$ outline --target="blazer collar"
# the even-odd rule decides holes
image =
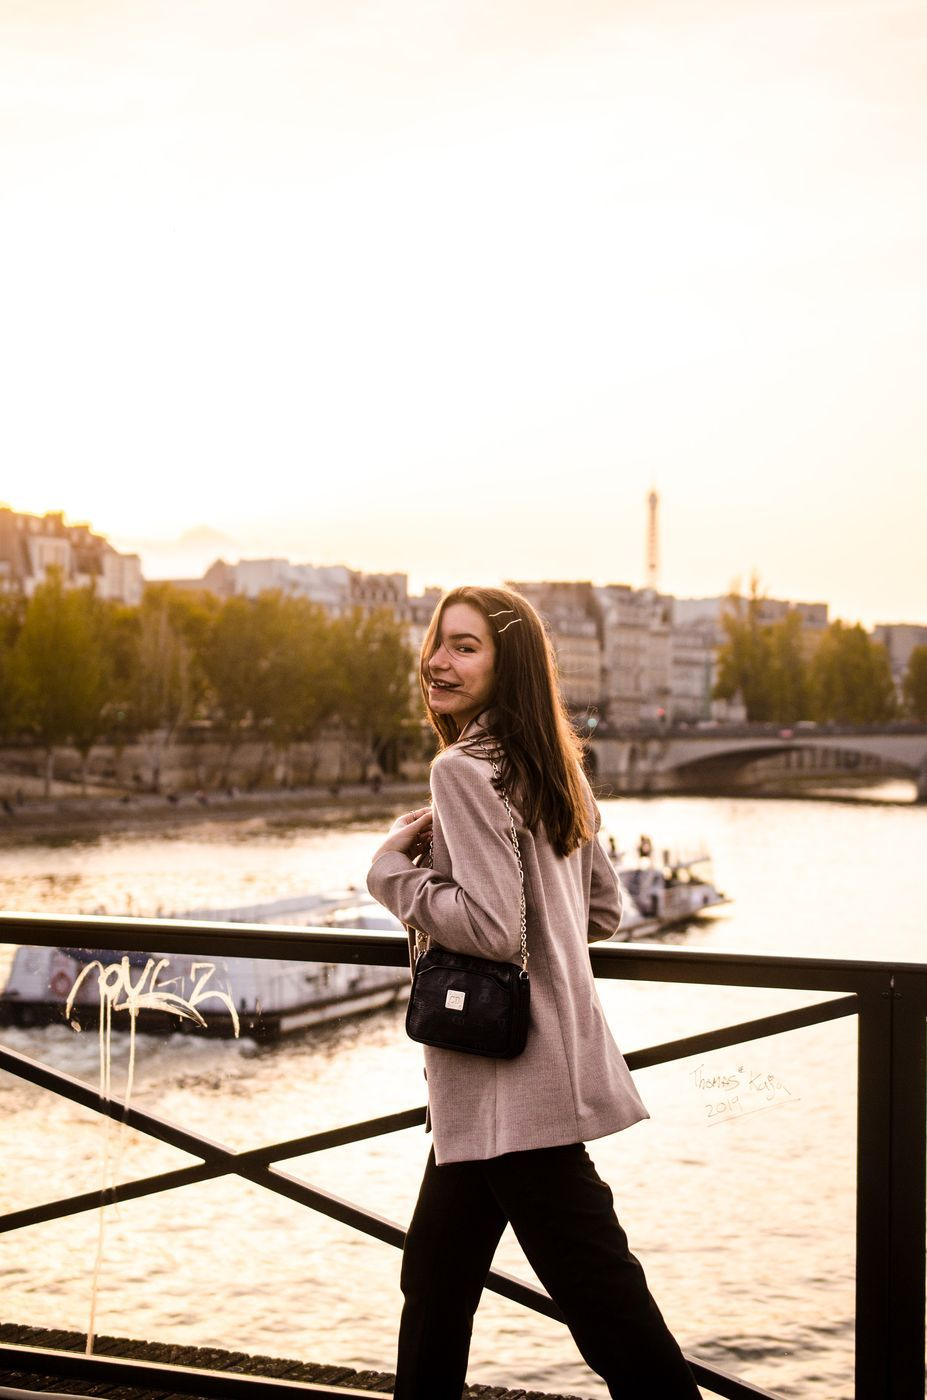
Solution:
[[[487,722],[489,711],[485,710],[468,722],[454,742],[458,744],[465,740],[470,741],[487,733]]]

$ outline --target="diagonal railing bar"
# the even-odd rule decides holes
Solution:
[[[683,1353],[694,1375],[697,1383],[706,1388],[713,1395],[720,1396],[724,1400],[784,1400],[779,1394],[766,1390],[694,1357],[689,1353]]]
[[[625,1054],[625,1060],[631,1070],[641,1069],[754,1040],[857,1014],[858,1010],[858,997],[852,995],[778,1013],[687,1037]]]
[[[127,1112],[119,1099],[103,1100],[85,1084],[20,1054],[0,1049],[0,1068],[8,1068],[8,1054],[31,1080],[72,1096],[75,1087],[81,1091],[80,1102],[147,1131],[156,1127],[158,1136],[200,1156],[207,1152],[214,1160],[176,1174],[175,1186],[233,1173],[395,1247],[402,1248],[406,1234],[398,1225],[264,1164],[280,1157],[272,1146],[237,1154],[164,1120],[130,1108]],[[849,1014],[855,1007],[855,998],[849,997],[747,1022],[731,1030],[744,1033],[722,1042],[728,1044],[756,1036],[758,1026],[778,1027],[779,1023],[813,1024],[815,1020]],[[501,1271],[491,1271],[486,1283],[493,1291],[561,1321],[562,1316],[547,1294]],[[308,1145],[312,1138],[301,1138],[279,1145],[292,1156],[334,1145],[335,1135],[349,1141],[375,1135],[371,1123],[353,1125],[357,1136],[348,1128],[317,1135],[315,1149]],[[87,1193],[81,1201],[82,1210],[131,1198],[121,1187],[106,1193]],[[423,1110],[416,1109],[389,1116],[387,1132],[422,1122]],[[635,1057],[660,1056],[646,1061],[652,1065],[676,1057],[665,1046],[634,1052],[627,1059],[634,1068]],[[682,1046],[719,1043],[724,1031],[713,1031],[678,1042]],[[37,1223],[24,1212],[18,1212],[21,1224]],[[148,1193],[136,1182],[135,1197]],[[0,1218],[0,1228],[14,1228]],[[697,1048],[683,1053],[701,1053]]]
[[[117,1097],[107,1098],[84,1082],[7,1047],[0,1046],[0,1068],[104,1116],[123,1123],[172,1146],[208,1161],[229,1155],[227,1148],[157,1116],[126,1104]]]
[[[90,1191],[10,1212],[0,1216],[0,1234],[11,1233],[19,1229],[70,1217],[101,1208],[151,1196],[208,1180],[227,1174],[227,1166],[219,1163],[202,1163],[195,1166],[157,1174],[100,1190]]]
[[[253,1149],[253,1155],[238,1153],[168,1121],[125,1105],[116,1098],[105,1099],[83,1082],[7,1048],[0,1048],[0,1069],[5,1068],[34,1083],[141,1130],[204,1159],[209,1175],[235,1174],[300,1203],[386,1243],[402,1248],[406,1234],[399,1225],[318,1189],[298,1179],[261,1164],[260,1159],[266,1149]],[[487,1285],[510,1298],[560,1320],[561,1315],[547,1295],[504,1274],[492,1272]],[[423,1110],[416,1109],[386,1116],[393,1130],[422,1122]],[[111,1193],[87,1193],[82,1206],[86,1210],[95,1205],[115,1203]],[[202,1167],[190,1169],[198,1174],[190,1179],[203,1180]],[[331,1134],[321,1134],[316,1136],[329,1142]],[[359,1124],[358,1130],[366,1130],[370,1124]],[[350,1130],[333,1130],[337,1134]],[[22,1224],[36,1223],[26,1219]]]
[[[0,1067],[33,1083],[126,1123],[205,1160],[198,1168],[189,1168],[190,1180],[202,1180],[208,1176],[235,1175],[283,1195],[401,1250],[406,1237],[401,1226],[273,1168],[261,1165],[259,1159],[268,1149],[256,1147],[251,1154],[241,1154],[168,1121],[125,1105],[120,1099],[105,1099],[83,1082],[15,1051],[0,1047]],[[505,1274],[491,1273],[487,1284],[502,1294],[559,1320],[561,1315],[545,1293]],[[423,1109],[409,1109],[385,1116],[393,1131],[414,1126],[423,1120]],[[81,1198],[81,1210],[115,1203],[116,1194],[96,1191]],[[370,1122],[357,1124],[359,1138],[372,1137]],[[313,1134],[324,1143],[334,1136],[351,1132],[337,1127],[332,1134]],[[20,1226],[37,1222],[29,1218],[20,1220]],[[0,1232],[6,1222],[6,1217],[0,1219]]]
[[[43,1204],[0,1216],[0,1233],[138,1198],[229,1174],[242,1174],[245,1167],[312,1153],[424,1124],[426,1111],[424,1106],[383,1116],[379,1118],[238,1152],[197,1136],[168,1121],[130,1109],[119,1098],[104,1099],[80,1081],[17,1052],[0,1048],[0,1067],[61,1096],[165,1140],[206,1160],[199,1164]]]
[[[405,1110],[343,1127],[324,1131],[283,1142],[246,1150],[238,1154],[241,1161],[252,1163],[277,1161],[313,1153],[424,1125],[426,1118],[427,1107],[423,1106]]]
[[[224,1159],[154,1175],[109,1187],[104,1190],[82,1193],[0,1216],[0,1233],[77,1214],[104,1206],[142,1198],[233,1173],[237,1164],[260,1164],[293,1156],[306,1155],[329,1148],[363,1140],[424,1124],[426,1111],[423,1107],[397,1113],[346,1128],[316,1134],[282,1143],[231,1154],[234,1165]]]
[[[301,1156],[419,1125],[425,1118],[424,1107],[236,1153],[221,1151],[212,1162],[159,1174],[0,1216],[0,1233],[151,1195],[233,1173],[244,1175],[245,1166],[265,1164],[290,1157]],[[677,1059],[853,1014],[857,1011],[857,999],[851,996],[788,1011],[632,1052],[625,1057],[631,1070],[649,1067]],[[75,1080],[19,1054],[20,1070],[27,1062],[31,1069],[42,1070],[61,1081],[56,1091],[72,1098]],[[128,1122],[123,1102],[117,1099],[102,1101],[88,1089],[85,1104]],[[199,1139],[193,1146],[185,1143],[185,1150],[203,1151]],[[5,1052],[0,1048],[0,1067],[16,1070],[3,1063]],[[269,1189],[276,1189],[272,1180],[266,1182]]]
[[[306,1205],[335,1220],[400,1249],[405,1243],[405,1231],[395,1223],[371,1213],[275,1168],[256,1167],[242,1170],[240,1175],[297,1203]],[[562,1321],[562,1314],[546,1293],[503,1272],[492,1270],[487,1277],[487,1287],[513,1301],[521,1303],[555,1320]]]
[[[0,1068],[69,1100],[207,1161],[236,1159],[257,1162],[310,1154],[314,1152],[419,1125],[424,1122],[425,1107],[401,1111],[371,1120],[252,1149],[239,1153],[168,1120],[126,1104],[116,1096],[105,1098],[86,1083],[19,1052],[0,1046]]]

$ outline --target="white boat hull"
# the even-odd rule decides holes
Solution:
[[[101,995],[112,1003],[112,1028],[127,1029],[133,1020],[138,1031],[163,1034],[194,1029],[217,1036],[245,1035],[266,1040],[381,1008],[407,995],[410,979],[406,969],[239,958],[210,960],[186,955],[158,956],[59,948],[19,947],[7,983],[0,997],[0,1025],[41,1026],[66,1021],[86,1030],[99,1024]],[[651,938],[728,902],[707,879],[695,877],[691,863],[662,868],[649,864],[624,869],[614,860],[625,891],[625,909],[615,942]],[[178,916],[187,919],[255,923],[326,924],[332,928],[402,930],[400,922],[365,896],[349,890],[338,895],[294,897],[244,908],[193,910]]]

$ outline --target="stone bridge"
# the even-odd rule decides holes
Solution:
[[[598,780],[628,792],[654,792],[739,785],[746,766],[768,756],[805,751],[826,763],[828,754],[840,760],[845,771],[853,771],[853,756],[871,770],[885,775],[911,778],[916,785],[918,802],[927,802],[927,725],[907,724],[856,727],[799,725],[795,727],[768,725],[722,725],[705,724],[687,727],[625,729],[596,737],[591,747],[591,763]]]

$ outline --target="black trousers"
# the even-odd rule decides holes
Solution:
[[[699,1393],[690,1369],[649,1292],[641,1265],[630,1252],[626,1236],[614,1213],[611,1190],[599,1177],[582,1143],[439,1166],[430,1155],[404,1250],[401,1279],[404,1302],[400,1330],[394,1400],[461,1400],[466,1374],[473,1319],[497,1244],[508,1221],[534,1270],[562,1312],[579,1349],[589,1367],[606,1381],[611,1396],[628,1400],[698,1400]]]

